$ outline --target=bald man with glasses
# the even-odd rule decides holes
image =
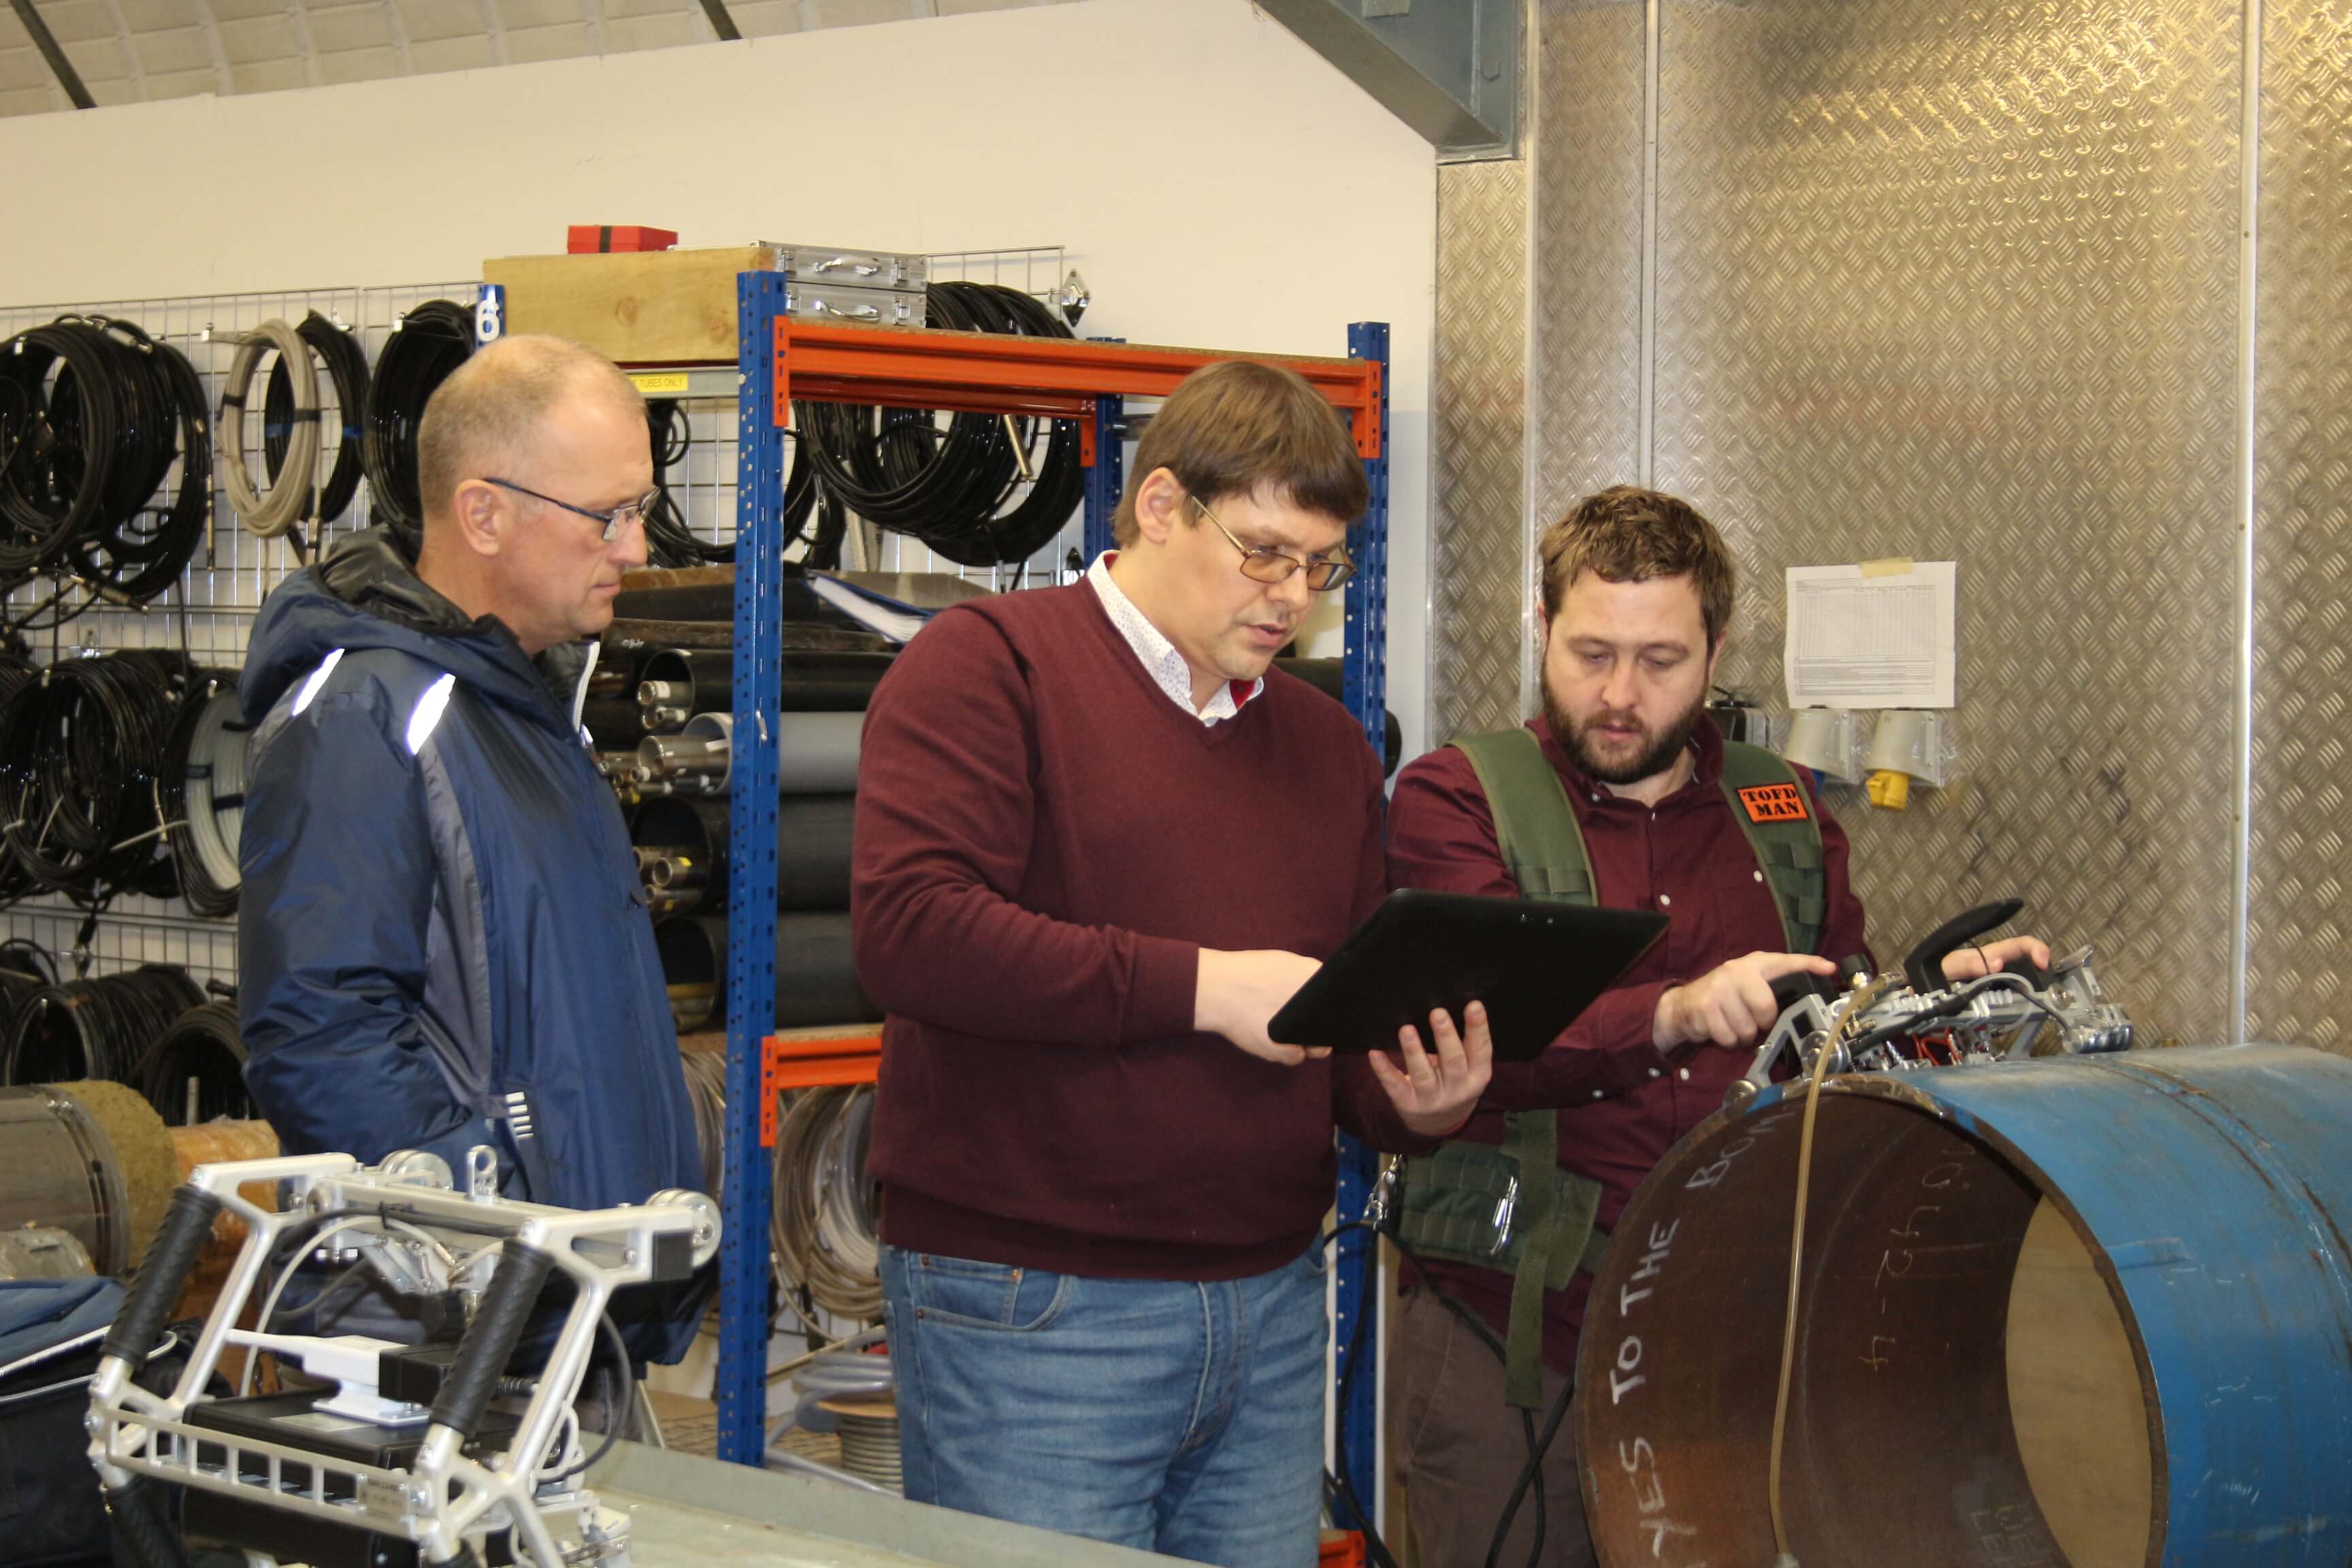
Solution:
[[[518,336],[478,353],[435,392],[419,429],[423,534],[412,564],[383,528],[357,533],[273,591],[257,617],[239,692],[253,735],[241,855],[240,1005],[249,1086],[289,1153],[348,1152],[371,1163],[403,1147],[432,1152],[461,1175],[474,1145],[495,1149],[504,1192],[526,1201],[585,1209],[643,1202],[659,1189],[698,1187],[700,1165],[673,1026],[626,832],[614,795],[593,766],[579,711],[624,574],[646,559],[642,517],[653,491],[645,406],[632,384],[603,357],[559,339]],[[689,1300],[625,1323],[635,1358],[674,1360],[692,1340]]]

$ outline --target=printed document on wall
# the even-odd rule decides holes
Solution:
[[[1894,709],[1948,709],[1954,706],[1956,656],[1956,563],[1897,561],[1788,569],[1784,669],[1790,704],[1794,708]]]

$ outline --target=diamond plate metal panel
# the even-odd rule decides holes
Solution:
[[[2258,281],[2253,910],[2249,956],[2249,1031],[2255,1036],[2352,1051],[2341,1013],[2347,960],[2347,895],[2352,893],[2352,840],[2347,840],[2346,733],[2352,665],[2343,586],[2352,557],[2352,3],[2273,0],[2264,16]]]
[[[1960,781],[1899,816],[1834,791],[1882,957],[1977,898],[2017,892],[2053,940],[2096,942],[2111,990],[2154,1032],[2216,1038],[2227,1021],[2231,859],[2235,296],[2241,9],[2234,0],[2061,0],[2000,8],[1925,6],[1909,0],[1673,0],[1664,12],[1655,409],[1658,484],[1700,504],[1733,541],[1745,577],[1727,679],[1778,702],[1783,567],[1900,554],[1960,560]]]
[[[1434,402],[1436,493],[1433,531],[1433,744],[1442,744],[1453,735],[1509,726],[1518,721],[1524,531],[1524,475],[1528,337],[1526,258],[1528,184],[1524,162],[1496,161],[1440,167]]]
[[[1535,62],[1532,194],[1536,279],[1533,423],[1538,445],[1530,468],[1532,531],[1538,532],[1583,494],[1639,478],[1644,14],[1641,5],[1585,5],[1543,0]]]

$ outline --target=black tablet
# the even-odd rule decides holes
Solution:
[[[1664,914],[1410,889],[1392,892],[1320,970],[1272,1017],[1268,1032],[1276,1042],[1354,1052],[1395,1048],[1402,1025],[1416,1024],[1428,1046],[1427,1016],[1442,1006],[1457,1020],[1469,1000],[1486,1003],[1496,1061],[1533,1060],[1659,938],[1669,923]]]

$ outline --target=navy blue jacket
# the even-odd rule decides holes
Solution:
[[[592,644],[551,650],[536,664],[496,618],[470,619],[418,579],[373,530],[273,591],[257,616],[239,691],[253,736],[241,849],[240,1002],[248,1086],[289,1153],[347,1152],[370,1163],[404,1146],[441,1154],[462,1184],[467,1150],[480,1142],[498,1149],[508,1195],[576,1209],[643,1202],[660,1188],[698,1188],[701,1170],[671,1015],[622,815],[584,747],[576,715]]]

